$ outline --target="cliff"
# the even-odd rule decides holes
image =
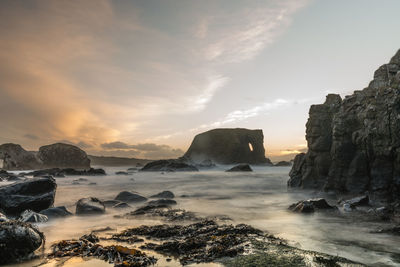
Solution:
[[[262,130],[252,130],[239,128],[233,129],[226,128],[222,129],[215,129],[196,135],[191,145],[183,157],[193,162],[201,162],[205,160],[211,160],[217,163],[226,164],[244,163],[255,164],[260,164],[271,163],[270,160],[265,157],[265,151],[263,142],[264,138]]]
[[[367,193],[372,202],[386,203],[400,200],[400,49],[389,63],[381,66],[374,72],[374,78],[366,88],[360,91],[356,91],[342,100],[339,95],[328,95],[324,104],[311,106],[306,127],[306,138],[308,145],[308,152],[296,156],[290,175],[288,187],[296,187],[318,189],[354,194]]]

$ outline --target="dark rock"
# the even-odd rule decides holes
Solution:
[[[132,207],[128,204],[124,202],[121,202],[116,204],[112,207],[115,208],[119,209],[126,208],[130,208]]]
[[[0,212],[0,222],[4,222],[8,221],[8,217],[7,219],[6,215],[4,215],[4,214]]]
[[[251,130],[238,128],[234,129],[215,129],[196,135],[184,157],[190,161],[199,163],[206,159],[211,160],[217,163],[226,164],[232,164],[245,162],[251,164],[262,164],[271,163],[269,159],[265,158],[265,151],[263,143],[263,139],[264,139],[262,130]]]
[[[202,218],[197,217],[195,213],[191,212],[181,209],[171,209],[170,205],[164,204],[150,204],[137,209],[136,210],[121,216],[115,216],[118,218],[131,218],[137,216],[159,217],[165,220],[173,222],[188,221],[198,221]]]
[[[88,197],[90,198],[84,198],[79,200],[76,205],[76,213],[77,215],[94,214],[100,214],[105,213],[105,206],[99,199],[92,197]]]
[[[348,204],[352,207],[361,206],[368,206],[369,204],[369,199],[367,195],[362,196],[356,197],[350,199],[339,201],[339,204],[345,205],[343,204]]]
[[[43,163],[44,168],[65,168],[86,169],[90,169],[90,161],[86,153],[86,152],[75,146],[69,144],[59,143],[55,143],[57,144],[48,145],[40,147],[37,156]]]
[[[198,168],[212,168],[216,167],[216,164],[213,163],[212,160],[208,159],[206,159],[204,160],[199,163],[195,163],[195,166]]]
[[[198,171],[198,169],[194,166],[184,162],[180,160],[158,160],[146,164],[140,171],[159,171],[164,172],[164,171],[168,172],[181,171]]]
[[[104,200],[106,201],[102,201],[105,206],[108,207],[112,207],[120,203],[122,203],[121,201],[117,200]]]
[[[144,197],[138,194],[136,194],[126,191],[122,191],[116,196],[115,200],[118,200],[122,202],[126,202],[130,203],[141,202],[147,201],[147,198]]]
[[[30,209],[36,212],[40,212],[41,210],[46,209],[53,205],[57,186],[55,180],[52,178],[35,178],[0,187],[0,209],[1,209],[8,214],[19,214],[25,210]]]
[[[128,172],[120,171],[114,173],[117,175],[130,175]]]
[[[374,78],[367,88],[356,92],[342,100],[339,95],[328,95],[324,104],[311,106],[308,121],[306,125],[306,137],[308,145],[308,151],[302,160],[299,158],[292,168],[291,178],[287,185],[296,187],[318,189],[343,193],[359,194],[368,193],[370,202],[376,205],[400,201],[400,119],[400,82],[399,78],[400,64],[398,60],[400,53],[400,49],[389,63],[382,66],[374,73]]]
[[[174,192],[168,191],[163,191],[159,193],[154,195],[150,196],[150,198],[159,198],[168,199],[172,199],[176,196],[172,193]]]
[[[48,221],[48,217],[46,215],[40,214],[30,210],[25,210],[20,216],[18,220],[23,222],[38,223],[46,222]]]
[[[49,219],[70,216],[73,214],[67,210],[65,206],[60,206],[58,207],[54,207],[50,208],[40,211],[40,214],[46,215]]]
[[[307,213],[313,213],[314,211],[325,210],[336,210],[337,208],[328,204],[325,199],[321,198],[317,199],[315,199],[303,200],[291,205],[289,209],[294,212]]]
[[[167,205],[167,206],[171,205],[175,205],[178,203],[174,200],[170,199],[159,199],[157,200],[150,201],[149,200],[148,205]]]
[[[44,242],[44,235],[38,230],[30,225],[30,224],[17,221],[10,221],[6,222],[0,222],[0,264],[4,264],[19,261],[30,258],[36,249],[37,250]]]
[[[65,177],[65,175],[72,176],[89,176],[106,175],[105,171],[102,169],[97,169],[91,168],[87,170],[77,170],[70,168],[63,169],[57,168],[54,168],[50,169],[44,169],[26,173],[26,175],[31,175],[35,177],[51,176],[58,177]]]
[[[17,144],[8,143],[6,144],[0,145],[0,157],[3,161],[3,168],[7,170],[30,170],[40,168],[41,164],[39,160],[35,156],[33,153],[27,151]]]
[[[283,167],[292,166],[292,163],[287,161],[281,161],[273,165],[279,167]]]
[[[235,166],[228,170],[225,171],[228,172],[251,172],[253,171],[251,167],[249,166],[251,165],[245,164],[240,164],[236,166]]]

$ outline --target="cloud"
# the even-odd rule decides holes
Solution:
[[[22,137],[32,140],[39,140],[39,137],[35,135],[31,134],[26,134]]]
[[[101,146],[105,151],[106,155],[115,154],[115,153],[133,156],[137,156],[142,158],[153,159],[172,158],[176,158],[181,156],[185,153],[180,149],[175,149],[167,145],[160,145],[152,143],[148,143],[136,144],[132,145],[119,141],[101,144]],[[105,152],[98,151],[98,153],[103,153]]]

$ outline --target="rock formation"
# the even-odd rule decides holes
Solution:
[[[86,153],[78,147],[68,144],[58,143],[40,147],[38,152],[31,152],[27,151],[17,144],[6,144],[0,145],[0,158],[3,162],[2,168],[6,170],[33,170],[49,168],[65,168],[86,169],[90,169],[90,161]]]
[[[201,162],[205,160],[211,160],[217,163],[224,164],[235,164],[239,163],[260,164],[271,163],[270,160],[265,157],[265,151],[263,143],[264,138],[262,130],[253,130],[237,128],[235,129],[226,129],[215,129],[196,135],[184,157],[185,158],[193,162]]]
[[[65,168],[86,169],[90,169],[90,161],[86,153],[86,152],[75,146],[67,144],[59,143],[55,143],[57,144],[48,145],[40,147],[38,152],[37,157],[42,161],[45,168]]]
[[[374,78],[368,87],[342,99],[339,95],[328,95],[324,104],[311,106],[308,121],[306,125],[306,137],[308,145],[308,152],[296,156],[287,186],[329,190],[338,192],[358,194],[366,192],[372,203],[388,203],[400,200],[400,49],[389,63],[381,66],[374,74]]]

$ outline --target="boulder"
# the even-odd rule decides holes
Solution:
[[[20,216],[18,220],[23,222],[38,223],[46,222],[48,221],[48,217],[45,215],[37,213],[31,210],[25,210]]]
[[[27,223],[16,221],[9,221],[7,222],[0,222],[0,264],[3,264],[20,261],[31,257],[35,250],[41,247],[44,242],[44,235],[38,230]]]
[[[123,171],[119,171],[114,173],[117,175],[131,175],[127,172]]]
[[[306,154],[296,159],[290,175],[288,186],[333,191],[350,195],[368,194],[370,202],[375,205],[383,205],[400,201],[400,74],[400,49],[389,63],[379,67],[368,87],[360,91],[356,91],[342,100],[339,95],[328,95],[324,104],[311,106],[308,121],[306,125],[306,135],[308,150]]]
[[[226,172],[251,172],[253,171],[251,167],[249,166],[251,165],[245,164],[240,164],[235,166],[230,169],[226,170]]]
[[[192,142],[192,144],[184,155],[184,158],[196,163],[200,163],[204,160],[211,160],[214,162],[222,164],[235,164],[239,163],[260,164],[271,164],[270,160],[265,157],[265,151],[263,143],[264,136],[262,130],[253,130],[238,128],[235,129],[226,128],[222,129],[215,129],[196,135]]]
[[[362,195],[364,196],[360,196],[345,200],[339,201],[339,204],[343,204],[341,205],[347,204],[353,206],[351,207],[362,206],[368,206],[369,204],[369,197],[366,195]]]
[[[180,160],[158,160],[146,164],[140,171],[159,171],[163,172],[186,171],[198,171],[198,169],[194,166],[184,162]]]
[[[163,191],[159,193],[154,195],[150,196],[150,198],[159,198],[168,199],[172,199],[176,196],[172,193],[174,192],[168,191]]]
[[[50,208],[40,211],[40,214],[46,215],[49,219],[70,216],[73,214],[67,210],[65,206],[60,206],[58,207],[54,207]]]
[[[118,200],[104,200],[106,201],[102,201],[106,208],[107,207],[112,207],[118,204],[122,203],[124,203]]]
[[[281,162],[276,162],[278,163],[274,164],[274,166],[279,167],[283,167],[292,166],[292,163],[287,161],[279,161]]]
[[[147,201],[147,198],[142,196],[138,194],[133,193],[126,191],[122,191],[116,196],[115,200],[119,200],[118,201],[130,203],[141,202]]]
[[[132,207],[128,204],[124,202],[120,202],[113,206],[113,208],[121,209],[124,208],[130,208]]]
[[[43,163],[44,168],[65,168],[86,169],[90,169],[90,161],[86,153],[86,152],[75,146],[69,144],[59,143],[55,143],[57,144],[48,145],[40,147],[37,156]]]
[[[157,206],[164,205],[168,206],[172,205],[176,205],[178,203],[174,200],[170,199],[158,199],[156,200],[150,201],[149,200],[148,205],[152,205]]]
[[[292,212],[307,213],[313,213],[314,211],[325,210],[334,210],[338,209],[334,206],[329,205],[325,199],[321,198],[317,199],[302,200],[289,206],[289,210],[294,211]]]
[[[92,197],[88,197],[90,198],[83,198],[78,201],[76,205],[76,214],[79,215],[101,214],[105,213],[105,206],[99,199]]]
[[[42,210],[50,207],[53,205],[57,186],[54,178],[48,177],[37,178],[29,179],[12,184],[0,187],[0,208],[7,214],[18,214],[28,209],[38,212]]]
[[[0,145],[0,159],[3,160],[3,164],[2,168],[6,170],[30,170],[40,168],[41,162],[37,159],[33,153],[27,151],[17,144],[8,143]]]

